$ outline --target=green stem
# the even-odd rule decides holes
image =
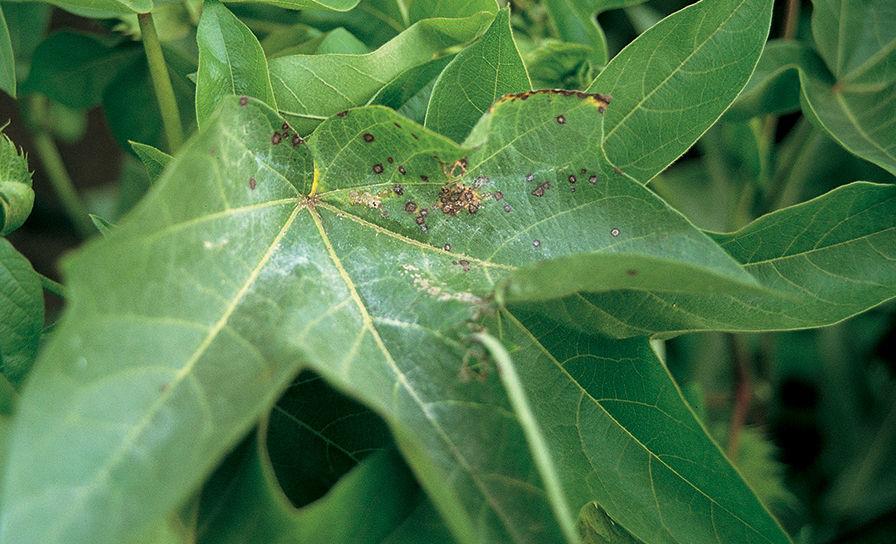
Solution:
[[[61,283],[57,282],[42,274],[37,273],[40,279],[43,289],[61,298],[65,298],[65,287]]]
[[[33,135],[35,150],[43,166],[47,176],[68,217],[80,235],[85,239],[94,233],[94,228],[89,218],[88,212],[77,192],[62,159],[57,146],[51,136],[43,129],[37,129]]]
[[[184,134],[177,102],[164,56],[151,13],[137,14],[141,30],[143,43],[156,96],[159,107],[170,153],[174,153],[183,143]]]
[[[730,419],[727,450],[728,457],[733,463],[737,463],[740,441],[740,435],[748,416],[753,394],[752,379],[752,363],[748,347],[741,335],[727,334],[735,368],[735,402]]]

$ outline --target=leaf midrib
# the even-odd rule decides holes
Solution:
[[[318,231],[330,259],[350,293],[361,315],[363,326],[371,336],[396,378],[440,437],[460,464],[501,521],[508,533],[518,542],[526,542],[524,535],[519,532],[513,521],[503,509],[501,503],[493,496],[448,434],[438,421],[432,417],[421,398],[397,363],[382,339],[362,298],[356,289],[354,281],[342,264],[323,225],[319,214],[314,208],[308,207],[309,213]]]

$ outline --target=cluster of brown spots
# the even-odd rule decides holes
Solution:
[[[504,196],[503,192],[499,191],[495,191],[492,196],[497,201],[503,200]]]
[[[343,118],[347,117],[348,113],[348,112],[346,109],[345,111],[341,111],[336,114],[338,118]]]
[[[248,185],[250,189],[251,190],[255,190],[257,183],[256,179],[254,177],[250,177],[248,181]]]
[[[531,193],[533,196],[540,197],[544,197],[546,190],[550,188],[550,181],[544,181],[537,186]]]
[[[393,164],[394,162],[394,158],[392,156],[388,156],[390,157],[387,157],[387,161],[389,164]]]
[[[249,101],[249,97],[244,95],[239,98],[239,105],[243,107],[247,106]]]
[[[428,230],[428,226],[426,224],[426,218],[429,212],[427,208],[418,208],[417,202],[411,201],[407,201],[404,206],[404,211],[410,214],[415,214],[415,222],[424,232]]]
[[[370,133],[364,133],[362,137],[364,141],[368,143],[372,143],[375,139],[374,135]]]
[[[426,182],[429,180],[428,176],[424,175],[420,175],[420,177],[421,181]]]
[[[633,269],[630,269],[626,271],[626,273],[627,275],[633,277],[638,275],[638,271]]]
[[[600,113],[604,113],[612,100],[611,96],[598,93],[588,93],[583,91],[560,89],[546,89],[542,90],[538,90],[507,94],[498,100],[497,104],[509,101],[518,100],[524,101],[532,96],[542,94],[555,95],[580,98],[579,99],[595,103]]]
[[[305,140],[296,132],[292,131],[288,123],[284,122],[281,127],[281,131],[275,131],[272,136],[271,141],[272,145],[277,145],[284,141],[291,141],[292,146],[296,147],[305,143]]]
[[[481,198],[474,188],[469,187],[460,183],[454,183],[442,187],[439,196],[436,206],[447,215],[454,216],[465,209],[470,214],[475,214],[481,206]]]
[[[381,174],[384,172],[384,168],[382,164],[378,163],[373,165],[372,169],[375,174]]]
[[[469,272],[470,270],[470,261],[466,259],[461,259],[453,262],[455,264],[461,267],[464,272]]]
[[[397,184],[393,186],[392,190],[395,194],[400,196],[404,194],[404,188],[401,184]]]

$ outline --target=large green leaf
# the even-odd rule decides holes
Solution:
[[[39,92],[70,108],[89,108],[100,103],[106,88],[125,69],[136,64],[142,56],[142,49],[137,44],[124,44],[116,46],[109,40],[94,35],[64,31],[60,31],[50,36],[40,44],[34,54],[31,71],[22,86],[22,92]]]
[[[477,42],[466,48],[451,61],[436,81],[430,99],[425,121],[425,126],[457,141],[462,141],[493,102],[505,94],[531,89],[531,82],[512,36],[509,9],[502,9],[490,27]]]
[[[379,106],[354,109],[325,121],[304,145],[274,144],[283,120],[258,102],[233,96],[172,162],[142,203],[110,236],[78,252],[64,267],[71,306],[31,376],[15,422],[4,493],[0,538],[15,534],[19,543],[111,543],[139,537],[193,493],[216,464],[305,365],[377,412],[389,425],[405,457],[455,536],[462,542],[563,542],[556,485],[541,456],[529,454],[533,433],[520,425],[519,403],[509,401],[499,380],[489,378],[489,361],[465,340],[469,324],[491,314],[488,300],[498,282],[519,267],[580,252],[613,254],[620,248],[663,261],[684,262],[694,253],[711,273],[747,283],[755,280],[719,245],[641,185],[618,173],[600,156],[602,97],[571,92],[543,92],[503,98],[471,133],[468,150]],[[609,491],[560,478],[570,506],[625,496],[644,497],[653,476],[658,502],[671,505],[669,513],[602,505],[615,521],[639,536],[662,543],[666,531],[711,543],[713,522],[728,539],[749,542],[755,532],[772,542],[786,539],[720,454],[686,455],[684,439],[656,451],[684,457],[663,465],[644,452],[632,479],[608,479]],[[602,459],[608,450],[603,441],[645,431],[626,419],[623,427],[591,428],[580,458]],[[555,428],[540,434],[555,453],[565,455],[569,444]],[[547,366],[537,360],[516,359],[522,378]],[[635,345],[642,358],[646,344],[606,342],[609,350]],[[711,468],[714,472],[695,476],[678,465]],[[689,517],[678,493],[686,493],[696,508]],[[704,444],[707,438],[694,429],[687,444]],[[656,360],[643,363],[658,373]]]
[[[6,2],[3,8],[10,34],[12,49],[15,55],[16,64],[15,69],[17,79],[22,82],[27,76],[30,69],[31,60],[35,50],[42,40],[48,26],[52,8],[48,5],[31,3],[21,4],[14,4]]]
[[[813,34],[818,52],[796,42],[769,42],[755,74],[728,114],[732,118],[739,119],[769,113],[791,112],[800,103],[805,115],[847,150],[896,174],[896,112],[890,105],[896,97],[896,15],[892,2],[886,0],[863,2],[826,0],[817,2],[812,17]]]
[[[617,55],[598,76],[589,88],[613,96],[613,107],[608,110],[603,147],[610,161],[635,179],[646,183],[680,156],[722,115],[747,83],[758,61],[769,31],[772,4],[771,0],[702,0],[667,17],[642,34]]]
[[[28,372],[36,356],[39,341],[44,322],[43,289],[39,278],[26,258],[16,251],[6,239],[0,237],[0,372],[3,376],[0,380],[8,380],[14,384],[19,384]]]
[[[23,154],[15,145],[1,130],[6,127],[0,127],[0,235],[5,236],[20,227],[31,213],[34,201],[34,192],[32,188],[32,175],[28,168],[27,161]]]
[[[418,22],[375,51],[364,55],[297,55],[274,58],[270,62],[271,76],[279,109],[300,133],[306,134],[328,117],[348,108],[365,104],[379,91],[401,76],[405,72],[447,54],[449,49],[473,39],[491,21],[492,15],[486,12],[459,19],[428,19]]]
[[[827,65],[828,71],[809,65],[801,74],[804,112],[814,119],[848,150],[896,174],[896,112],[890,105],[896,98],[896,5],[886,0],[855,2],[844,0],[820,0],[814,2],[812,17],[813,36],[819,53]]]
[[[745,542],[789,542],[789,538],[759,502],[702,427],[661,361],[656,358],[645,338],[619,342],[558,327],[536,314],[501,312],[503,337],[530,398],[535,416],[549,440],[548,445],[569,502],[580,509],[595,500],[610,518],[641,542]]]
[[[605,35],[597,20],[597,15],[607,10],[616,9],[641,3],[646,0],[546,0],[545,5],[547,12],[556,28],[557,33],[564,41],[582,44],[588,47],[590,60],[597,66],[603,67],[609,59],[609,53]]]
[[[846,0],[813,0],[812,23],[812,34],[819,53],[841,85],[868,85],[880,88],[896,81],[896,25],[896,6],[886,0],[865,0],[861,2]]]
[[[204,4],[197,35],[199,54],[199,63],[196,81],[196,113],[199,126],[212,114],[221,98],[228,95],[245,95],[257,98],[276,109],[276,103],[264,51],[252,31],[219,2],[211,1]]]
[[[700,264],[700,257],[695,254],[683,265],[653,260],[620,248],[615,256],[581,254],[539,264],[531,269],[518,271],[510,279],[508,301],[561,299],[543,304],[574,326],[599,327],[601,331],[619,337],[699,330],[755,331],[809,328],[834,324],[896,296],[896,266],[880,264],[896,258],[896,186],[858,182],[837,189],[811,201],[764,216],[736,233],[712,235],[742,266],[754,281],[733,281],[710,272]]]
[[[79,15],[87,17],[104,18],[111,17],[117,15],[136,13],[143,13],[151,11],[154,5],[154,0],[47,0],[48,3]]]
[[[337,11],[347,11],[352,9],[359,4],[359,0],[227,0],[228,3],[235,4],[266,4],[283,8],[292,9],[321,9]]]
[[[0,90],[4,91],[15,98],[16,94],[16,76],[15,71],[16,63],[9,29],[3,11],[2,6],[0,6]]]

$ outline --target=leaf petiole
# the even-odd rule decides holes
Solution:
[[[178,106],[160,42],[151,13],[138,14],[138,19],[142,35],[142,39],[157,100],[159,107],[170,153],[175,151],[183,144],[184,135]]]

